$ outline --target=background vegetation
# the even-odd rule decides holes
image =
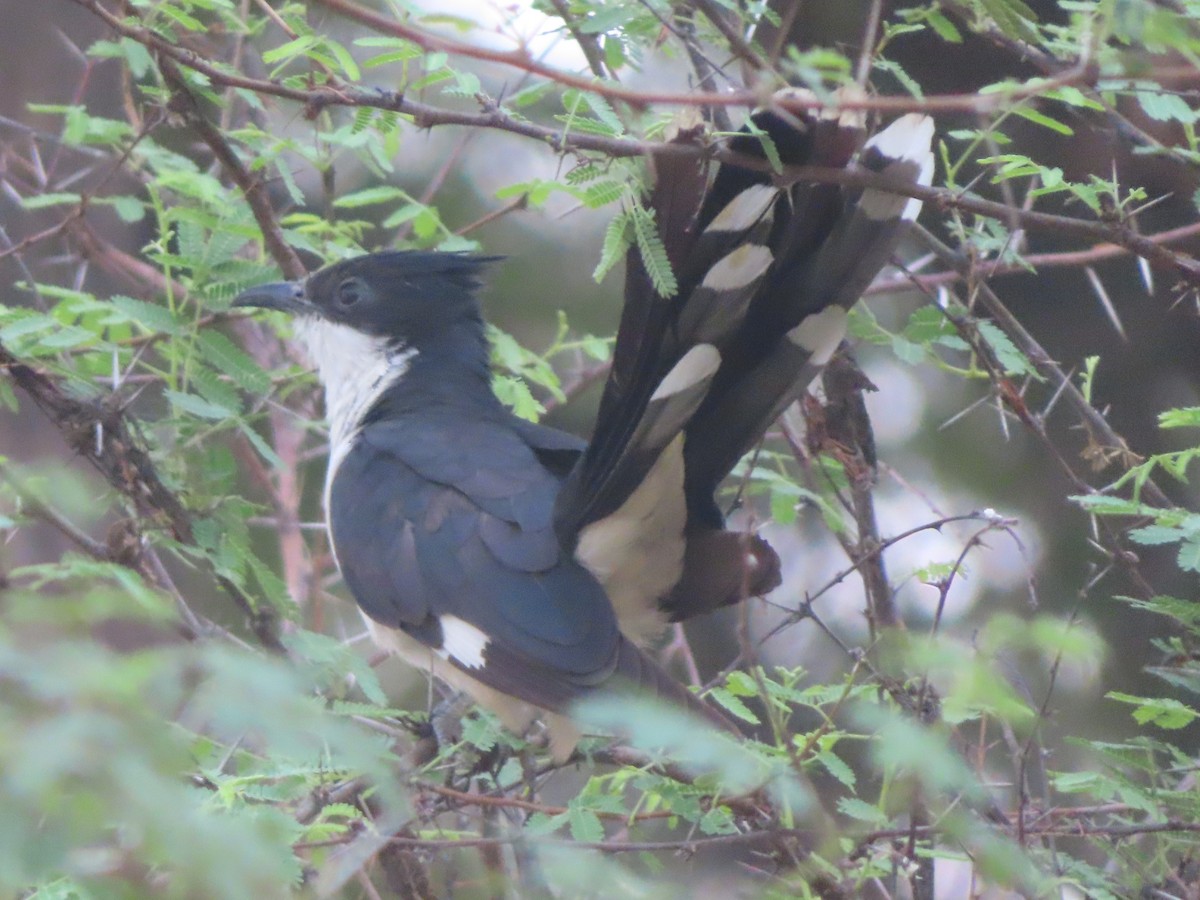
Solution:
[[[1188,478],[1200,449],[1200,264],[1184,251],[1197,240],[1200,5],[1189,0],[864,0],[854,3],[609,0],[436,4],[355,0],[7,0],[0,50],[0,784],[0,894],[45,897],[505,896],[1197,896],[1200,499]],[[316,385],[283,332],[228,310],[239,289],[371,249],[428,246],[507,254],[484,298],[494,331],[497,391],[522,414],[586,433],[620,303],[620,258],[645,246],[644,156],[678,115],[707,116],[712,159],[750,109],[786,82],[807,87],[830,109],[835,86],[858,82],[873,122],[918,109],[936,117],[938,169],[914,236],[854,315],[850,363],[786,416],[728,493],[740,525],[763,530],[785,558],[785,584],[769,597],[672,635],[662,658],[748,726],[756,738],[739,747],[659,710],[591,708],[589,716],[631,729],[630,747],[595,738],[582,759],[560,768],[474,713],[459,742],[429,760],[420,727],[434,691],[410,671],[374,656],[336,575],[318,519],[324,441]]]

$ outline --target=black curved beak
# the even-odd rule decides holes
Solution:
[[[286,312],[295,315],[316,313],[315,307],[305,296],[302,282],[280,282],[261,285],[242,292],[232,302],[232,307],[252,307]]]

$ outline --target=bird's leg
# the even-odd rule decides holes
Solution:
[[[472,707],[474,701],[464,692],[458,691],[435,704],[430,713],[429,721],[439,748],[455,745],[462,740],[463,732],[462,719]]]
[[[464,743],[464,718],[475,709],[474,700],[465,692],[456,692],[435,705],[430,713],[430,726],[439,751]],[[449,777],[463,779],[468,785],[475,776],[487,773],[494,777],[510,756],[511,748],[498,739],[491,747],[485,750],[469,744],[462,746]]]

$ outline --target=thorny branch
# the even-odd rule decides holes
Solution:
[[[459,112],[419,103],[393,91],[361,89],[332,80],[325,85],[303,90],[271,80],[250,78],[230,71],[172,43],[149,29],[133,25],[111,13],[99,0],[73,0],[96,14],[117,32],[141,43],[160,56],[205,74],[216,85],[240,88],[299,102],[311,113],[329,106],[373,107],[410,115],[417,128],[458,125],[500,129],[542,141],[558,152],[597,151],[614,158],[669,153],[695,154],[770,171],[765,162],[741,158],[722,147],[676,142],[664,143],[565,131],[514,118],[489,98],[481,98],[480,113]],[[1122,221],[1097,221],[1025,210],[952,190],[908,184],[866,171],[812,167],[787,167],[781,177],[889,191],[920,199],[941,209],[956,209],[1005,221],[1013,216],[1023,228],[1068,235],[1119,245],[1155,264],[1169,268],[1187,283],[1200,288],[1200,263],[1141,235]],[[548,68],[521,51],[495,51],[476,48],[475,58],[512,65],[523,71],[552,78],[557,83],[644,105],[674,102],[700,106],[752,106],[775,101],[752,92],[731,93],[642,94],[622,88],[606,87]],[[982,112],[999,97],[1004,104],[1066,84],[1086,83],[1083,72],[1036,84],[1009,94],[970,95],[916,100],[889,97],[839,101],[841,108],[934,112],[961,109]],[[410,39],[426,49],[458,51],[470,45],[432,35],[341,0],[317,0],[381,32]],[[822,101],[796,100],[783,105],[799,108],[825,107]]]
[[[160,573],[146,569],[136,561],[140,556],[145,522],[168,530],[179,543],[194,545],[195,539],[190,516],[182,502],[161,480],[144,439],[136,430],[137,426],[112,399],[88,401],[72,396],[52,377],[22,361],[0,344],[0,371],[5,371],[58,428],[74,452],[88,460],[137,513],[136,519],[129,522],[135,533],[115,544],[110,540],[105,557],[121,561],[146,574],[152,583],[163,585]],[[214,578],[247,617],[256,636],[265,648],[284,652],[278,637],[278,617],[268,606],[259,606],[227,577],[214,572]]]

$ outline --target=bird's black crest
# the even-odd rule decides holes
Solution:
[[[372,253],[334,263],[313,274],[310,280],[315,284],[326,280],[355,275],[397,283],[424,284],[440,283],[458,290],[471,291],[479,287],[484,269],[488,264],[501,260],[501,256],[488,256],[466,253],[397,250]]]
[[[304,285],[307,298],[329,320],[372,334],[412,342],[464,319],[477,320],[480,315],[475,293],[481,283],[484,268],[500,257],[468,254],[415,251],[392,251],[365,255],[339,262],[313,273]]]

